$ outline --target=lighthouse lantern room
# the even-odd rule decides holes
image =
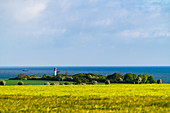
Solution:
[[[57,68],[54,68],[54,74],[56,77],[57,69]]]

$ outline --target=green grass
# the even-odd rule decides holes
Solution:
[[[5,80],[9,80],[7,79],[0,79],[0,81]]]
[[[75,82],[65,81],[56,81],[44,80],[12,80],[4,79],[0,79],[0,81],[3,80],[7,81],[6,82],[6,85],[18,85],[18,83],[19,81],[23,81],[24,83],[24,85],[44,85],[45,82],[53,83],[57,82],[62,83],[66,82],[70,83],[74,83]],[[106,83],[98,82],[99,85],[105,84]],[[122,84],[120,83],[111,83],[114,84]],[[126,83],[121,83],[124,84]]]
[[[67,82],[69,81],[55,81],[43,80],[9,80],[5,79],[6,83],[6,85],[18,85],[18,83],[19,81],[23,81],[24,83],[24,85],[44,85],[45,82],[53,83],[57,82],[62,83]],[[68,82],[71,83],[73,82]],[[1,80],[2,80],[2,79],[1,78]],[[4,79],[3,78],[3,80],[4,80]]]

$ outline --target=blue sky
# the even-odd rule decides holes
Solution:
[[[170,65],[170,0],[0,0],[0,66],[52,66],[56,65],[63,66],[137,66],[141,66]]]

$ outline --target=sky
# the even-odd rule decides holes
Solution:
[[[170,66],[170,0],[0,0],[0,66]]]

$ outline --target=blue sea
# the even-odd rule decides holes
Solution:
[[[100,66],[94,67],[71,66],[56,66],[57,70],[59,70],[61,74],[64,74],[67,69],[69,75],[73,74],[82,73],[92,73],[106,75],[112,74],[116,72],[120,72],[123,74],[128,73],[141,74],[148,73],[148,74],[153,76],[156,80],[161,79],[165,83],[170,83],[170,66],[165,66],[143,67],[136,66],[134,67],[104,67]],[[37,76],[43,76],[41,75],[46,74],[53,75],[54,73],[54,67],[50,66],[48,67],[0,67],[0,77],[1,79],[8,78],[16,77],[19,73],[25,73],[29,75],[33,75],[33,74]],[[26,71],[23,71],[24,70]]]

